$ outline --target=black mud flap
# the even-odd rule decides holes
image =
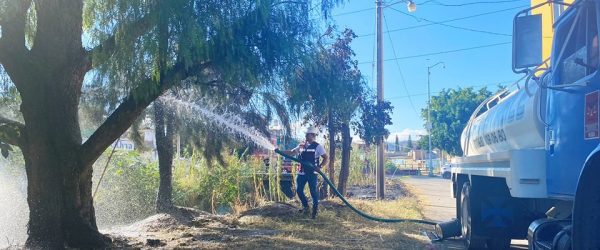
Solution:
[[[281,177],[280,184],[281,191],[289,198],[294,198],[295,194],[294,187],[291,174],[284,173]]]

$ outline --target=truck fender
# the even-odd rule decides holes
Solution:
[[[591,163],[592,158],[596,157],[600,157],[600,143],[588,156],[586,159],[584,166],[584,170],[586,165],[587,167],[588,163]],[[583,168],[582,171],[583,173]]]
[[[573,207],[573,221],[572,249],[600,249],[600,238],[596,236],[600,228],[600,202],[600,177],[600,144],[587,158],[585,163],[579,176]]]

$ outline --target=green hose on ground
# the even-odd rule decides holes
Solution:
[[[334,192],[349,208],[359,215],[367,219],[380,222],[391,223],[408,222],[424,224],[431,225],[436,225],[437,223],[431,221],[412,219],[402,219],[382,218],[373,216],[365,213],[359,210],[350,204],[344,197],[335,187],[333,184],[327,177],[324,173],[319,170],[315,170],[319,173]],[[277,149],[273,150],[282,156],[302,164],[314,167],[312,163],[305,162],[295,157],[288,155]]]

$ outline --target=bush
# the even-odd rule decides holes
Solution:
[[[394,173],[397,169],[397,165],[392,162],[388,160],[388,162],[387,160],[384,166],[385,172],[385,173],[390,174]]]
[[[255,174],[260,166],[260,163],[256,161],[245,161],[232,155],[226,155],[225,160],[226,166],[215,164],[209,167],[205,160],[194,155],[190,160],[182,160],[177,162],[174,173],[174,183],[173,197],[175,204],[190,207],[195,207],[204,210],[221,213],[224,212],[230,212],[232,208],[241,203],[248,203],[253,197],[256,190]]]
[[[350,172],[349,181],[348,185],[366,185],[375,183],[375,175],[376,157],[374,148],[370,149],[372,150],[357,149],[351,151],[350,164]]]
[[[141,155],[135,151],[116,151],[104,176],[98,192],[95,198],[96,213],[98,218],[98,223],[102,225],[116,225],[129,223],[146,217],[154,213],[155,203],[159,180],[159,175],[157,162],[153,160],[149,155]],[[106,162],[106,156],[97,162],[95,169],[94,189]]]

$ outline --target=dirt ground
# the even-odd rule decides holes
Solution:
[[[405,197],[414,197],[408,190],[403,183],[395,180],[386,179],[384,195],[386,200],[396,200]],[[353,198],[365,200],[376,200],[376,194],[375,185],[355,185],[348,187],[347,196]]]
[[[168,249],[253,249],[258,248],[281,249],[417,249],[431,249],[431,245],[422,232],[429,227],[409,223],[387,224],[368,221],[358,216],[336,199],[321,201],[319,215],[315,221],[298,212],[298,204],[294,202],[290,203],[280,203],[270,202],[237,215],[229,215],[221,216],[190,208],[179,208],[171,214],[158,214],[128,226],[107,229],[103,231],[114,239],[114,248],[124,248],[147,249],[153,248]],[[390,199],[383,201],[370,200],[370,190],[374,187],[351,187],[348,193],[363,199],[350,199],[360,209],[378,216],[410,218],[422,218],[416,199],[407,193],[398,181],[388,185]]]

